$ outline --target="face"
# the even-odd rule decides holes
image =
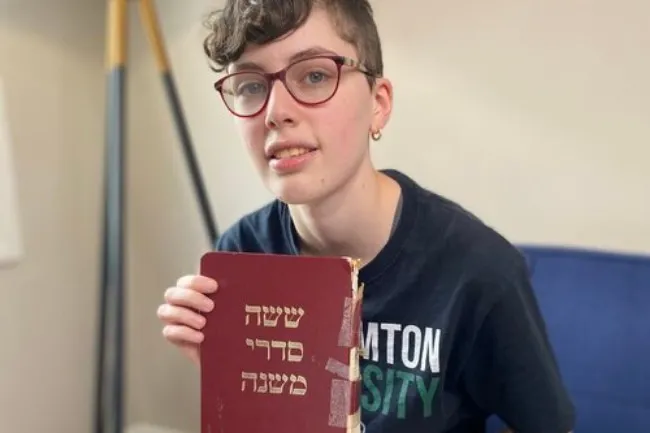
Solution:
[[[279,199],[290,204],[315,204],[342,189],[355,177],[372,174],[369,152],[369,137],[371,132],[380,130],[385,126],[390,113],[392,96],[390,82],[380,78],[372,89],[369,85],[366,76],[353,67],[342,65],[338,89],[332,98],[319,105],[304,105],[294,99],[281,81],[276,80],[271,88],[268,103],[265,109],[255,116],[246,118],[235,117],[244,142],[267,188]],[[305,25],[287,37],[266,45],[249,47],[238,61],[229,68],[229,72],[235,71],[259,69],[265,72],[275,72],[288,66],[298,56],[313,55],[322,52],[326,55],[336,55],[358,60],[355,48],[339,37],[326,12],[316,9]],[[302,79],[308,79],[311,86],[323,79],[322,70],[311,69],[295,73]]]

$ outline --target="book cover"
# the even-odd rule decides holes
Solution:
[[[357,281],[359,262],[347,258],[211,252],[201,258],[201,274],[217,280],[220,288],[212,297],[216,307],[206,315],[205,338],[201,346],[201,433],[313,433],[360,433],[359,376],[359,361],[362,290]]]

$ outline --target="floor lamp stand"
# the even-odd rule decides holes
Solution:
[[[129,0],[107,0],[107,31],[106,50],[107,60],[104,189],[104,195],[101,282],[99,304],[99,323],[97,339],[97,365],[95,391],[94,433],[120,433],[124,431],[125,310],[126,304],[124,253],[125,249],[125,175],[126,169],[125,150],[127,38]],[[139,4],[141,22],[146,31],[153,51],[183,148],[184,156],[190,172],[211,247],[216,243],[218,233],[181,106],[152,0],[134,0]]]

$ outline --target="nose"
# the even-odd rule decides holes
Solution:
[[[265,120],[266,126],[270,129],[275,129],[296,123],[296,117],[298,109],[297,104],[283,83],[278,79],[270,89],[270,93],[266,111]]]

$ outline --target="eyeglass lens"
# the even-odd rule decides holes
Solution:
[[[331,97],[336,90],[339,78],[339,69],[337,63],[331,58],[313,58],[300,61],[292,65],[287,69],[285,83],[288,90],[297,101],[308,104],[316,104],[325,101]],[[240,72],[228,77],[222,84],[222,94],[225,102],[232,111],[241,116],[251,115],[259,111],[265,103],[270,91],[271,82],[264,75],[254,72]]]

